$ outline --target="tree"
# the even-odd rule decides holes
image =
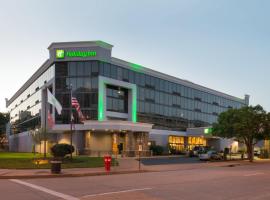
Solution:
[[[0,135],[1,135],[5,134],[6,130],[6,125],[9,121],[9,114],[7,113],[0,113]]]
[[[7,113],[0,113],[0,148],[4,148],[7,143],[6,130],[6,125],[9,121],[9,114]]]
[[[49,134],[45,128],[41,128],[33,131],[31,131],[32,140],[34,144],[34,154],[35,152],[35,148],[36,144],[39,144],[40,146],[40,153],[41,151],[41,144],[43,140],[44,142],[44,158],[46,158],[47,149],[46,148],[47,142],[50,138],[51,135]]]
[[[255,106],[249,106],[243,107],[239,109],[230,109],[224,112],[219,115],[218,120],[213,126],[213,135],[225,138],[232,138],[236,140],[241,143],[245,144],[247,151],[249,161],[252,162],[253,158],[254,146],[259,140],[268,139],[270,135],[270,114],[265,111],[262,106],[259,105]]]

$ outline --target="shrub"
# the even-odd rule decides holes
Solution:
[[[74,152],[74,147],[72,145],[66,144],[56,144],[51,148],[51,152],[54,157],[58,157],[63,158],[68,154],[70,154]]]
[[[150,149],[153,153],[153,155],[162,155],[164,150],[165,149],[161,146],[157,145],[152,145],[151,144]]]

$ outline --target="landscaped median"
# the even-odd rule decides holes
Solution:
[[[102,157],[75,156],[71,159],[66,157],[63,161],[62,168],[64,168],[60,174],[52,174],[50,169],[51,165],[49,161],[54,159],[51,155],[47,155],[47,159],[43,160],[43,154],[21,153],[4,153],[0,152],[0,179],[21,179],[44,178],[75,177],[104,175],[123,174],[136,173],[149,172],[149,170],[139,170],[137,161],[131,159],[117,160],[113,159],[111,171],[106,171],[104,167],[104,162]]]
[[[49,169],[50,165],[49,161],[52,157],[49,155],[47,155],[47,159],[43,160],[43,154],[25,153],[0,152],[0,169]],[[93,168],[104,167],[104,162],[102,157],[98,157],[78,156],[73,156],[72,160],[71,158],[65,158],[63,161],[62,168],[66,169],[67,168]],[[118,163],[113,160],[112,164],[117,164]]]

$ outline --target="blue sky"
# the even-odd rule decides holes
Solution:
[[[0,16],[1,20],[0,29],[0,72],[1,76],[0,83],[0,111],[5,111],[5,103],[4,98],[10,98],[48,57],[48,52],[47,48],[51,42],[69,41],[102,40],[114,45],[112,56],[130,61],[184,79],[242,98],[247,94],[251,94],[251,104],[261,104],[266,110],[270,111],[270,105],[268,92],[270,69],[270,28],[269,24],[270,14],[269,10],[270,1],[259,0],[255,1],[243,0],[170,0],[166,1],[156,0],[138,0],[134,1],[120,0],[111,1],[107,0],[56,0],[41,1],[33,0],[8,1],[0,0]]]

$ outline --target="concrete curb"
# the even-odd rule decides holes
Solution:
[[[72,174],[73,173],[67,174],[55,174],[37,175],[12,175],[0,176],[0,179],[30,179],[47,178],[60,178],[73,177],[77,177],[94,176],[100,176],[111,175],[126,174],[143,173],[149,172],[153,172],[155,171],[145,170],[132,170],[130,171],[124,171],[106,172],[94,172],[90,173]]]

